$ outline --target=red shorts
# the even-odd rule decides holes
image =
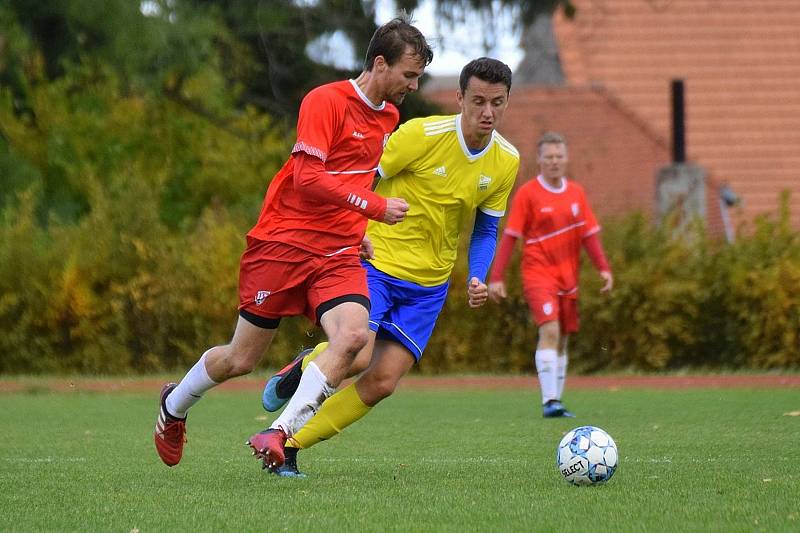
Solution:
[[[558,320],[562,334],[576,333],[579,328],[578,308],[576,295],[563,296],[557,295],[559,291],[539,286],[532,286],[525,284],[524,289],[524,294],[530,310],[538,327],[549,321]]]
[[[282,317],[304,315],[317,324],[322,313],[344,301],[357,301],[369,309],[369,294],[365,272],[356,253],[346,252],[331,256],[320,256],[283,243],[262,241],[247,236],[247,247],[240,262],[239,291],[239,310],[245,315],[254,315],[267,320],[255,324],[264,327],[277,327],[278,320]]]

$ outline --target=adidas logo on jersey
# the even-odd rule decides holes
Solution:
[[[491,182],[491,177],[481,174],[479,179],[478,186],[478,190],[484,191],[488,189],[489,185]]]
[[[433,174],[438,176],[445,177],[447,176],[445,166],[440,166],[433,171]]]

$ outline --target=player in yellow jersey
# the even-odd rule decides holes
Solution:
[[[518,151],[496,131],[508,104],[512,70],[497,59],[481,58],[469,62],[461,72],[457,97],[461,113],[451,116],[435,116],[407,121],[390,137],[378,167],[380,179],[375,191],[382,196],[405,198],[410,207],[402,224],[391,226],[370,223],[366,232],[373,250],[368,250],[365,262],[371,303],[370,318],[370,340],[351,366],[350,375],[363,374],[352,384],[327,399],[313,418],[286,443],[286,464],[269,470],[286,477],[301,476],[297,468],[297,451],[332,437],[367,413],[376,404],[393,393],[399,381],[420,359],[447,296],[450,275],[456,260],[460,230],[474,217],[474,223],[469,250],[469,278],[466,282],[469,307],[478,308],[488,300],[488,288],[485,279],[495,251],[499,218],[504,215],[508,198],[515,182],[519,164]],[[262,398],[267,411],[276,411],[292,396],[304,368],[327,345],[323,342],[312,351],[307,350],[267,382]]]

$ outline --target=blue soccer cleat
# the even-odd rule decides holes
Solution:
[[[559,400],[549,400],[543,407],[543,418],[557,418],[562,417],[571,418],[575,418],[575,415],[568,410],[566,408]]]
[[[561,415],[561,417],[570,418],[576,418],[576,416],[575,414],[571,412],[562,405],[563,411]]]
[[[299,449],[288,447],[285,450],[285,461],[280,467],[269,468],[269,472],[280,477],[295,478],[301,479],[307,477],[306,474],[300,472],[297,465],[297,456]]]
[[[262,404],[265,410],[270,412],[274,412],[278,410],[286,404],[296,391],[302,376],[302,362],[304,357],[314,350],[310,348],[300,352],[292,362],[287,365],[268,380],[262,394]]]

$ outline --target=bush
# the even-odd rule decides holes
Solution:
[[[106,73],[79,70],[59,81],[30,88],[31,115],[15,115],[8,93],[0,106],[0,117],[9,152],[1,161],[17,176],[30,176],[28,185],[20,178],[4,185],[0,218],[0,327],[4,333],[0,342],[0,372],[143,372],[183,367],[196,360],[205,344],[227,341],[236,321],[238,259],[244,247],[244,233],[257,214],[269,178],[281,164],[286,142],[267,133],[268,118],[248,111],[232,117],[224,129],[168,101],[134,95],[122,95],[115,80]]]
[[[159,192],[139,179],[119,179],[111,190],[89,184],[91,212],[74,224],[51,218],[44,227],[37,221],[36,206],[43,192],[38,185],[27,190],[3,211],[0,236],[0,373],[74,372],[109,373],[185,370],[206,347],[229,340],[236,320],[238,260],[243,250],[246,225],[222,207],[205,209],[193,224],[174,229],[161,219]],[[770,368],[800,367],[800,245],[784,211],[776,220],[762,218],[732,246],[709,240],[699,228],[688,238],[654,227],[638,214],[605,224],[604,244],[615,273],[616,287],[610,295],[599,294],[600,280],[590,265],[584,265],[581,293],[581,332],[571,340],[571,367],[573,371]],[[449,297],[418,371],[426,372],[531,372],[536,336],[520,287],[516,260],[506,279],[511,294],[506,302],[473,310],[466,305],[466,265],[460,260],[454,273]],[[277,367],[303,346],[315,345],[323,335],[304,318],[285,321],[264,366]]]

